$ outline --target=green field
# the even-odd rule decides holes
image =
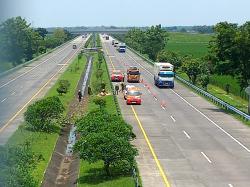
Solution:
[[[200,58],[206,55],[208,51],[208,46],[209,42],[212,38],[212,35],[210,34],[187,33],[176,33],[170,32],[169,34],[167,43],[166,48],[167,50],[177,52],[181,55],[183,56],[187,55],[191,55],[196,58]]]

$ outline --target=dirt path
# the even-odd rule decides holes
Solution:
[[[67,156],[66,151],[68,144],[69,136],[75,117],[83,113],[86,111],[88,100],[88,96],[86,95],[83,96],[83,100],[79,103],[77,96],[77,90],[81,89],[84,81],[84,77],[85,71],[84,71],[79,82],[76,90],[75,97],[71,102],[69,106],[69,111],[67,117],[68,121],[62,129],[60,135],[58,139],[52,156],[44,176],[44,180],[42,182],[41,186],[44,187],[75,187],[77,184],[78,175],[80,162],[80,159],[75,156]]]

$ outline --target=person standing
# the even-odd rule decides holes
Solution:
[[[119,90],[119,86],[117,82],[115,85],[115,95],[118,95]]]
[[[123,92],[125,88],[125,86],[124,82],[121,82],[121,91]]]
[[[80,89],[78,92],[78,99],[80,103],[82,98],[82,93]]]

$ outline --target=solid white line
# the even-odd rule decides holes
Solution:
[[[41,63],[38,64],[29,70],[23,73],[9,81],[4,84],[0,86],[0,88],[2,88],[7,85],[14,81],[30,72],[46,62],[58,54],[62,51],[64,50],[72,44],[69,44],[67,45],[57,52],[47,59]]]
[[[6,98],[2,100],[1,103],[2,103],[8,98]]]
[[[228,184],[229,187],[233,187],[233,185],[232,184]]]
[[[183,132],[189,140],[190,139],[191,139],[190,135],[185,131],[183,129]]]
[[[213,163],[212,162],[204,152],[201,152],[201,153],[206,159],[209,163]]]
[[[172,116],[170,116],[173,121],[176,122],[175,118]]]
[[[174,93],[180,98],[184,101],[190,106],[203,116],[209,121],[213,124],[218,128],[232,139],[242,147],[249,153],[250,153],[250,149],[249,149],[238,140],[232,136],[232,135],[227,132],[217,124],[208,117],[203,113],[191,104],[181,96],[172,89],[170,90]],[[126,53],[131,59],[132,59],[140,66],[151,75],[154,75],[150,72],[144,67],[139,63],[132,57]]]
[[[203,113],[195,107],[185,99],[173,90],[172,89],[170,90],[174,93],[185,102],[190,106],[204,117],[214,125],[227,135],[236,142],[248,152],[250,153],[250,149],[249,149],[239,141],[230,134],[227,132],[217,124],[208,117]]]

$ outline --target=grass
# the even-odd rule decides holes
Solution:
[[[210,34],[200,34],[194,33],[196,34],[186,33],[174,33],[170,32],[168,38],[169,38],[167,42],[166,49],[167,50],[177,52],[181,55],[183,56],[187,55],[191,55],[195,58],[200,58],[206,55],[208,51],[208,46],[210,39],[211,41],[212,35]]]
[[[133,179],[131,176],[119,176],[107,177],[103,169],[103,164],[102,162],[98,162],[93,164],[89,164],[89,163],[85,161],[81,161],[80,174],[79,182],[78,187],[125,187],[131,187],[135,186]]]
[[[207,90],[210,93],[220,99],[226,102],[240,110],[247,113],[248,107],[248,101],[244,99],[243,99],[239,96],[232,94],[233,93],[227,94],[225,90],[224,90],[219,87],[212,84],[209,84]],[[180,73],[179,71],[178,75],[183,78],[187,80],[189,80],[186,74],[184,73]],[[200,87],[202,86],[198,85],[196,85]]]
[[[12,145],[19,144],[28,140],[31,142],[31,147],[34,152],[43,155],[44,160],[38,163],[37,167],[34,169],[33,174],[37,181],[43,181],[44,172],[46,169],[51,157],[58,137],[59,137],[59,133],[52,133],[51,134],[39,132],[33,132],[26,129],[23,123],[7,142],[7,144]],[[75,96],[75,92],[78,82],[86,64],[86,57],[85,57],[79,61],[79,68],[75,72],[75,68],[78,63],[76,58],[63,74],[61,75],[59,79],[65,79],[69,80],[71,84],[69,92],[60,97],[63,104],[67,111],[68,106],[70,102]],[[57,81],[53,87],[49,90],[45,97],[52,96],[58,96],[56,90],[59,81]],[[58,131],[59,132],[59,128]]]
[[[0,73],[4,72],[14,67],[12,63],[8,62],[0,62]]]

